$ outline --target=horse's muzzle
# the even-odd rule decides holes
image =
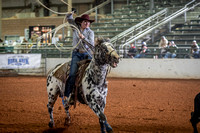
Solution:
[[[113,57],[111,67],[116,68],[118,65],[119,61],[119,57]]]

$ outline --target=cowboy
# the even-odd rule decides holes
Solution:
[[[73,30],[73,40],[72,45],[75,46],[77,45],[80,39],[82,44],[77,46],[73,51],[72,54],[72,58],[71,62],[70,71],[69,77],[66,83],[65,90],[65,97],[66,95],[69,101],[71,95],[70,95],[75,85],[76,74],[78,69],[78,67],[77,62],[78,62],[85,59],[89,59],[93,58],[91,56],[92,53],[87,44],[88,43],[94,46],[94,33],[90,28],[90,24],[95,21],[93,20],[91,20],[89,16],[90,15],[85,14],[80,17],[76,17],[74,21],[73,16],[73,11],[67,15],[67,21],[75,26],[80,30],[80,35],[77,30]]]

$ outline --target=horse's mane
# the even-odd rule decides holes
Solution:
[[[99,45],[105,42],[110,42],[110,39],[109,38],[105,38],[107,39],[100,37],[102,38],[96,38],[95,42],[95,46]]]

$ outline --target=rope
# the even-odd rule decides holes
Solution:
[[[74,25],[73,24],[65,23],[66,19],[66,17],[64,17],[63,22],[64,23],[60,25],[54,29],[50,32],[46,33],[47,34],[55,32],[54,33],[52,38],[55,38],[55,36],[58,30],[62,29],[64,27],[70,27],[78,32],[79,35],[81,33],[79,29]],[[54,44],[56,48],[60,51],[64,51],[63,52],[70,50],[73,50],[81,43],[82,46],[88,54],[92,57],[90,53],[81,42],[81,39],[79,39],[78,43],[73,47],[69,49],[63,49],[63,48],[60,44],[61,48],[60,48],[56,45],[58,45],[58,42],[55,43],[57,44]],[[63,14],[65,15],[70,13],[74,13],[73,11],[71,12],[63,12],[59,13],[61,12],[57,12],[53,10],[52,10],[44,5],[41,1],[40,3],[40,0],[37,0],[37,2],[45,8],[54,13],[59,14]],[[71,7],[72,8],[70,5],[63,0],[60,1],[67,5]],[[38,40],[42,39],[43,37],[44,36],[40,36],[39,38],[38,36]]]
[[[60,1],[72,8],[71,5],[70,5],[63,0]]]
[[[80,34],[80,30],[75,26],[73,24],[65,23],[63,24],[62,24],[57,27],[56,28],[54,33],[53,38],[55,38],[55,36],[58,30],[62,29],[64,27],[69,27],[69,26],[73,29],[77,30],[78,34]],[[64,52],[70,50],[70,49],[73,50],[80,44],[81,40],[80,38],[78,42],[74,47],[73,47],[67,50],[66,49],[62,49],[57,46],[58,42],[55,43],[57,44],[54,44],[57,49]]]
[[[37,0],[37,2],[45,8],[54,13],[59,14],[64,14],[65,15],[69,13],[70,12],[57,12],[47,7],[41,2],[39,1],[41,0]],[[62,0],[61,1],[69,6],[71,6]]]

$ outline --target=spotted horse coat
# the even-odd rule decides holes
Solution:
[[[104,113],[104,109],[106,104],[106,100],[107,92],[108,91],[106,77],[107,77],[107,73],[109,66],[115,68],[119,62],[119,56],[109,41],[101,39],[98,39],[95,44],[95,50],[93,54],[93,57],[86,69],[82,79],[81,80],[81,85],[78,87],[82,87],[82,92],[86,103],[93,111],[99,118],[100,128],[101,126],[101,132],[104,133],[105,131],[109,132],[113,132],[111,127],[108,123],[106,117]],[[59,95],[62,99],[65,110],[67,115],[65,123],[67,126],[70,122],[69,107],[68,100],[65,100],[65,97],[63,96],[64,92],[65,84],[64,84],[68,77],[69,73],[69,63],[64,63],[51,70],[47,77],[47,81],[48,103],[47,105],[50,116],[50,119],[49,126],[52,127],[55,125],[53,118],[53,107]],[[66,73],[67,71],[67,74],[63,74],[64,72]]]

